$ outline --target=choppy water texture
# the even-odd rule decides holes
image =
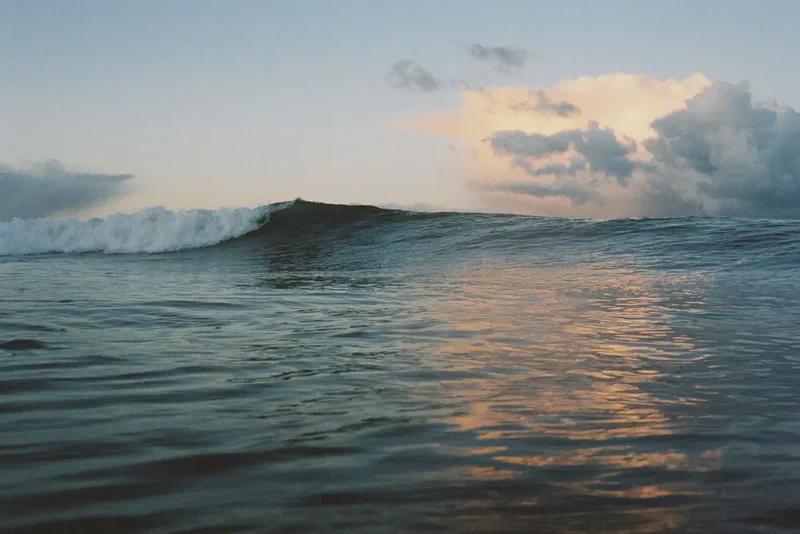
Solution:
[[[714,219],[627,220],[595,222],[494,215],[422,214],[297,202],[254,231],[213,247],[156,254],[56,254],[0,257],[0,342],[24,341],[0,350],[0,530],[16,532],[780,532],[800,528],[800,223]]]

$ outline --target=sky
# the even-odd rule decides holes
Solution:
[[[171,209],[254,206],[296,198],[329,202],[504,211],[563,216],[716,215],[796,217],[800,203],[800,125],[800,71],[792,67],[800,55],[800,3],[793,0],[749,1],[613,1],[455,0],[228,1],[0,0],[0,218],[104,214],[161,205]]]

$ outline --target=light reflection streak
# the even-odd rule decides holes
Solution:
[[[552,483],[552,487],[562,492],[606,498],[659,500],[672,497],[704,494],[702,488],[688,475],[721,469],[724,457],[721,450],[677,451],[660,441],[682,430],[677,421],[702,402],[692,394],[691,382],[675,388],[669,378],[709,357],[711,351],[674,326],[674,317],[704,313],[703,287],[714,275],[703,273],[682,274],[626,271],[613,266],[585,268],[543,269],[501,265],[463,272],[456,296],[435,316],[452,332],[438,349],[434,363],[446,372],[459,371],[443,379],[447,398],[462,408],[445,419],[447,423],[474,436],[476,444],[455,450],[442,447],[442,454],[483,458],[471,473],[492,480],[529,476],[538,469],[570,468],[574,481]],[[653,485],[643,473],[652,469],[687,474],[686,481]],[[497,299],[494,295],[516,295],[513,299]],[[496,467],[486,468],[486,455]]]

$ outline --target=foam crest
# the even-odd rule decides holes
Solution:
[[[241,236],[258,228],[268,217],[271,212],[286,206],[273,207],[172,211],[159,207],[151,208],[129,214],[116,214],[103,218],[95,218],[84,221],[72,219],[56,220],[48,218],[36,219],[17,219],[0,224],[0,256],[58,253],[102,252],[107,253],[159,253],[211,246]]]

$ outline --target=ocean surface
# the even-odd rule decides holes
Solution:
[[[800,221],[694,218],[595,221],[463,213],[419,213],[298,201],[264,208],[174,213],[160,209],[87,221],[18,220],[0,224],[0,496],[0,531],[17,533],[378,532],[790,532],[800,530]]]

